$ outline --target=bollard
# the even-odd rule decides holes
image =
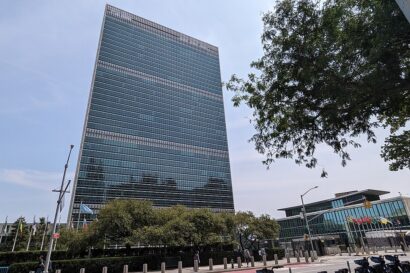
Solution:
[[[231,259],[231,268],[234,269],[234,261],[235,260]]]
[[[297,264],[298,263],[300,263],[300,258],[299,253],[296,253]]]
[[[143,265],[143,273],[147,273],[148,269],[148,266],[145,262]]]
[[[292,273],[292,270],[289,266],[289,273]]]
[[[107,273],[108,271],[107,265],[106,267],[105,265],[102,269],[102,273]]]
[[[227,258],[225,258],[227,257],[223,258],[224,269],[227,269]]]
[[[275,265],[278,265],[278,255],[276,254],[274,254]]]
[[[342,252],[340,248],[338,249],[339,255],[340,256],[342,256]]]
[[[251,267],[255,267],[255,261],[254,256],[251,256]]]
[[[299,253],[299,257],[303,257],[303,255],[304,255],[302,250],[300,250]]]
[[[395,253],[399,252],[398,251],[396,244],[395,247]]]
[[[85,273],[85,268],[81,268],[80,271],[80,273]]]
[[[263,265],[266,266],[267,264],[267,260],[266,255],[263,255],[262,259],[263,257]]]
[[[56,272],[57,273],[61,273],[61,269],[57,269]]]
[[[161,273],[165,273],[165,270],[166,266],[165,262],[162,262],[161,265]]]
[[[182,261],[178,261],[178,273],[182,273]]]
[[[308,251],[305,251],[305,262],[308,263],[309,263],[309,256]]]
[[[198,272],[199,264],[197,259],[195,259],[194,262],[194,272]]]
[[[349,261],[347,261],[347,265],[349,273],[351,273],[351,269]]]
[[[123,273],[128,273],[128,265],[124,265],[123,268]]]
[[[238,268],[241,268],[242,267],[241,258],[242,257],[237,257],[237,260]]]
[[[209,260],[209,270],[212,271],[213,269],[213,260],[211,257]]]
[[[287,263],[290,263],[290,255],[288,252],[286,255]]]
[[[351,256],[351,250],[350,245],[347,249],[348,251],[348,255]]]
[[[318,260],[318,258],[317,251],[315,250],[313,250],[313,256],[314,260]],[[313,261],[313,260],[312,259],[312,261]]]

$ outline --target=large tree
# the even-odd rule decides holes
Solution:
[[[248,211],[249,212],[237,212],[235,216],[235,226],[239,241],[240,246],[242,249],[246,248],[250,249],[254,249],[258,248],[258,241],[265,239],[275,239],[279,234],[280,227],[278,223],[267,214],[263,214],[257,218],[252,212]]]
[[[260,59],[252,63],[251,67],[257,70],[254,74],[249,74],[247,79],[241,79],[234,75],[228,83],[227,88],[236,92],[233,101],[235,106],[244,103],[254,110],[253,124],[257,130],[251,140],[255,143],[257,151],[266,155],[265,165],[279,158],[293,158],[297,164],[303,164],[309,168],[313,168],[319,163],[314,153],[318,144],[327,144],[340,156],[343,167],[349,159],[348,147],[361,147],[356,138],[364,134],[369,142],[376,142],[375,128],[388,127],[391,133],[383,148],[382,156],[387,161],[391,161],[390,170],[410,168],[410,131],[402,130],[410,118],[410,26],[395,1],[375,0],[364,1],[360,0],[278,0],[274,10],[263,15],[264,29],[262,40],[264,54]],[[322,176],[326,176],[326,172],[322,171]]]
[[[229,244],[235,244],[239,230],[244,238],[270,239],[278,237],[279,227],[275,220],[266,215],[258,217],[249,212],[245,213],[238,212],[237,214],[225,212],[217,213],[207,209],[192,209],[182,206],[175,206],[167,208],[154,208],[151,202],[135,200],[114,200],[107,204],[101,209],[97,220],[91,223],[87,229],[75,230],[62,229],[59,244],[67,248],[74,255],[85,252],[90,247],[99,248],[115,245],[141,245],[182,247],[192,245],[197,247],[202,246]]]

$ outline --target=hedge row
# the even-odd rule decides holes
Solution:
[[[18,263],[32,261],[37,261],[40,256],[46,257],[47,253],[47,251],[19,251],[17,252],[0,252],[0,266],[5,265],[9,265],[13,263]],[[63,260],[68,258],[67,256],[67,252],[65,251],[58,250],[52,252],[52,259],[55,260]]]
[[[193,267],[193,258],[191,253],[180,253],[180,256],[172,256],[166,257],[158,255],[153,255],[130,257],[110,257],[86,259],[60,260],[53,261],[53,269],[62,269],[62,272],[72,273],[77,272],[82,268],[86,268],[86,273],[100,273],[103,266],[108,266],[108,272],[122,272],[122,268],[126,263],[129,267],[129,271],[142,271],[142,265],[147,262],[149,270],[159,270],[161,262],[166,262],[167,268],[176,268],[179,260],[183,262],[184,267]],[[208,264],[208,259],[213,258],[214,264],[222,264],[225,257],[230,261],[232,259],[236,260],[236,257],[241,254],[239,252],[223,251],[224,252],[200,253],[201,264]],[[9,269],[9,273],[19,273],[28,272],[36,269],[37,263],[35,262],[28,262],[24,263],[16,263],[11,265]],[[278,254],[278,258],[283,258],[285,252],[281,249],[269,249],[267,252],[268,260],[273,260],[274,254]],[[260,260],[261,256],[255,256],[256,260]]]
[[[74,255],[64,250],[57,251],[53,251],[52,256],[52,260],[66,260],[74,258],[93,258],[104,257],[145,256],[153,255],[170,256],[174,256],[181,252],[186,253],[193,253],[194,251],[193,247],[168,247],[164,248],[154,247],[148,248],[131,248],[109,249],[91,249],[90,252],[79,253]],[[40,255],[46,256],[47,252],[45,251],[20,251],[16,252],[0,252],[0,266],[5,265],[9,265],[14,263],[31,262],[37,261]],[[201,252],[209,252],[230,251],[234,250],[232,245],[219,245],[217,246],[207,246],[201,248]]]
[[[108,268],[108,272],[122,272],[123,265],[128,264],[130,271],[142,271],[142,264],[145,262],[138,259],[141,257],[114,257],[110,258],[100,258],[88,259],[66,260],[62,260],[53,262],[53,269],[60,269],[64,272],[70,273],[79,272],[81,268],[86,268],[86,273],[101,273],[102,267],[107,266]],[[22,273],[31,271],[36,269],[37,263],[33,262],[26,263],[20,263],[12,264],[9,269],[8,273]]]

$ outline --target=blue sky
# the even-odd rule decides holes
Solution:
[[[12,219],[22,215],[28,218],[52,215],[57,196],[50,191],[59,186],[69,144],[75,144],[74,153],[68,169],[68,179],[73,179],[76,165],[84,118],[105,2],[96,0],[78,1],[1,1],[0,9],[0,222],[7,216]],[[390,191],[395,195],[400,191],[405,194],[410,194],[410,171],[389,172],[387,164],[379,157],[380,147],[387,132],[381,130],[377,131],[379,143],[375,145],[366,145],[364,140],[358,139],[365,147],[351,152],[352,160],[345,169],[341,167],[339,159],[326,146],[318,150],[321,167],[315,170],[298,167],[291,161],[282,160],[271,166],[269,170],[261,163],[263,157],[255,152],[252,144],[247,141],[253,134],[252,126],[248,122],[251,112],[247,107],[233,108],[230,93],[224,90],[225,107],[235,204],[236,209],[253,211],[258,214],[267,213],[277,217],[284,216],[276,209],[299,203],[299,195],[312,186],[319,185],[319,189],[311,192],[306,198],[307,202],[330,197],[336,192],[357,189],[375,188]],[[261,13],[273,7],[274,0],[247,1],[231,0],[143,0],[117,1],[108,3],[219,47],[222,77],[226,82],[233,73],[243,76],[249,72],[249,63],[261,56],[260,35],[262,31]],[[320,179],[320,173],[323,166],[329,171],[329,179]],[[67,205],[62,214],[62,222],[67,216]]]

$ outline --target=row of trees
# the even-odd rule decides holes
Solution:
[[[188,246],[202,246],[220,244],[237,244],[243,247],[253,247],[259,239],[273,239],[278,236],[279,226],[276,221],[268,215],[257,217],[250,212],[228,213],[224,212],[216,213],[206,209],[189,209],[183,206],[176,206],[168,208],[154,208],[151,202],[134,200],[114,200],[106,205],[99,213],[98,220],[94,221],[85,229],[80,230],[66,229],[61,232],[61,241],[70,251],[84,251],[89,247],[102,248],[118,244],[123,245],[167,246],[171,247]]]

